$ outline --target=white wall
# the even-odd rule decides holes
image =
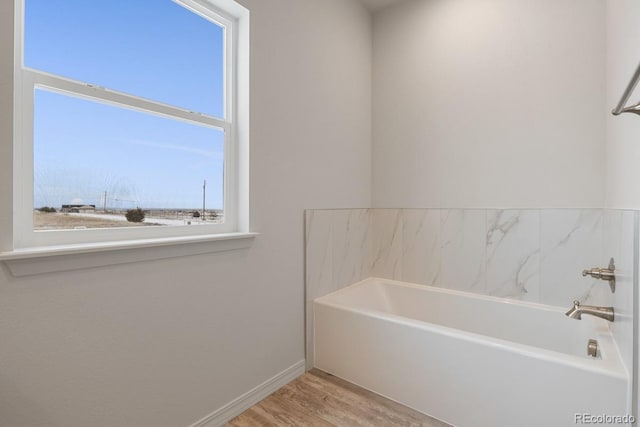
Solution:
[[[10,276],[4,265],[0,271],[0,426],[22,427],[51,426],[183,426],[191,424],[304,358],[303,311],[303,208],[314,207],[369,206],[371,190],[371,23],[369,14],[356,2],[341,0],[241,0],[251,11],[251,118],[251,196],[253,229],[261,234],[248,250],[94,269],[18,279]],[[1,137],[0,154],[6,153],[11,140]],[[2,67],[12,60],[0,45]],[[0,197],[10,196],[3,180]]]
[[[598,0],[407,0],[374,15],[374,92],[373,197],[374,207],[601,207],[604,200],[604,119],[605,3]]]
[[[626,114],[616,117],[609,113],[616,106],[640,60],[640,28],[637,24],[640,19],[640,3],[634,0],[608,0],[606,4],[607,29],[606,86],[606,103],[605,112],[607,119],[607,169],[606,180],[607,206],[615,208],[625,208],[640,209],[640,156],[640,117],[630,114]],[[640,86],[630,98],[628,104],[634,103],[640,100]]]

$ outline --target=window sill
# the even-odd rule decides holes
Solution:
[[[227,234],[204,235],[184,237],[152,239],[57,246],[42,247],[19,249],[9,252],[0,252],[0,261],[5,263],[13,276],[18,277],[115,265],[204,254],[242,249],[250,247],[257,233],[231,233]]]

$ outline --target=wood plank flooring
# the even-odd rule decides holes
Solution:
[[[324,372],[314,369],[290,383],[229,422],[226,427],[300,426],[321,427],[327,426],[354,427],[416,426],[427,427],[447,427],[449,425],[389,400]]]

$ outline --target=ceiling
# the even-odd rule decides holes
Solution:
[[[367,8],[373,12],[377,11],[392,4],[399,2],[403,0],[360,0]]]

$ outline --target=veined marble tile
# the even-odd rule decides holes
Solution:
[[[634,236],[636,232],[636,223],[638,219],[638,212],[617,210],[605,210],[605,257],[614,257],[616,266],[616,291],[611,297],[615,312],[615,320],[612,325],[612,331],[624,362],[630,372],[633,365],[633,303],[634,265],[639,255],[634,253]]]
[[[404,209],[402,213],[402,280],[414,283],[432,285],[436,283],[440,270],[441,253],[440,240],[440,209]]]
[[[616,281],[622,283],[629,283],[633,281],[634,255],[634,223],[639,212],[624,210],[606,210],[604,214],[604,250],[603,259],[608,263],[609,258],[614,257],[616,266]],[[632,292],[629,289],[632,285],[628,287],[616,287],[616,299],[623,296],[625,292]],[[632,297],[627,299],[632,301]],[[627,294],[631,297],[632,293]]]
[[[440,211],[440,235],[441,261],[440,274],[436,280],[437,286],[483,294],[486,292],[485,261],[486,210],[478,210],[448,209]]]
[[[336,289],[334,284],[333,273],[333,253],[332,230],[334,211],[328,210],[306,210],[305,226],[306,230],[305,237],[306,287],[306,292],[305,301],[312,301],[316,298],[331,292]]]
[[[605,305],[606,301],[607,282],[600,281],[587,277],[582,277],[582,270],[593,267],[606,266],[603,253],[603,212],[599,209],[550,209],[541,211],[541,303],[564,307],[570,307],[574,299],[586,304]]]
[[[371,251],[372,233],[370,228],[371,214],[370,209],[351,209],[347,210],[338,210],[333,213],[332,233],[333,239],[332,243],[333,251],[333,282],[336,290],[350,285],[370,276],[371,266]]]
[[[616,269],[616,290],[613,298],[619,307],[625,309],[625,313],[629,315],[633,312],[633,285],[634,263],[637,262],[638,254],[634,254],[634,247],[635,223],[638,212],[628,211],[622,211],[620,221],[620,246],[619,253],[615,255]],[[604,258],[608,259],[608,255]]]
[[[305,215],[305,266],[306,272],[305,295],[305,328],[305,337],[306,343],[305,350],[307,357],[307,369],[311,369],[313,365],[313,325],[313,300],[318,297],[329,293],[336,289],[333,276],[333,242],[332,233],[335,211],[329,210],[306,210]]]
[[[540,241],[540,212],[536,210],[487,210],[486,251],[487,275],[487,293],[494,296],[531,301],[539,301]]]
[[[371,276],[398,280],[402,280],[402,240],[403,236],[402,227],[402,210],[398,209],[373,209],[371,212],[373,242],[372,245],[372,253]]]

